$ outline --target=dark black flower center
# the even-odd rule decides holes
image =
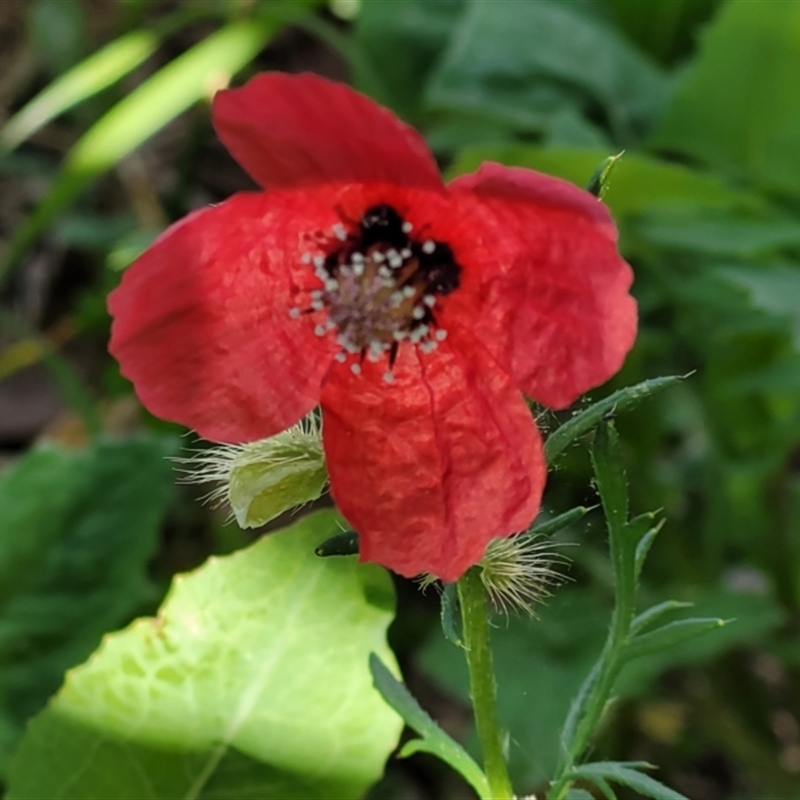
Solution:
[[[423,352],[431,352],[447,335],[447,331],[437,324],[436,313],[437,298],[451,293],[459,287],[461,270],[449,245],[432,239],[420,239],[413,236],[413,228],[391,205],[376,205],[366,210],[350,234],[341,223],[334,226],[334,238],[325,255],[304,254],[303,260],[313,266],[323,286],[311,292],[311,312],[327,311],[327,318],[317,326],[316,332],[322,336],[335,327],[342,349],[336,359],[345,363],[350,353],[361,356],[350,365],[354,373],[360,373],[360,359],[379,360],[386,354],[390,370],[384,377],[391,381],[391,369],[400,346],[405,342],[418,345]]]

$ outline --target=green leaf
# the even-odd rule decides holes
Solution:
[[[592,102],[600,104],[606,112],[613,132],[622,145],[635,138],[660,111],[666,99],[667,82],[658,69],[601,20],[583,13],[575,5],[540,0],[534,3],[502,4],[481,0],[469,5],[431,81],[428,93],[429,104],[434,108],[467,109],[497,117],[518,128],[541,130],[555,117],[571,107],[581,108]]]
[[[371,651],[394,663],[384,637],[394,609],[391,583],[385,570],[343,559],[317,559],[312,551],[334,523],[333,513],[324,510],[231,556],[213,558],[191,574],[176,577],[158,617],[138,620],[126,630],[109,636],[87,663],[72,671],[50,707],[33,722],[12,764],[8,800],[40,798],[214,798],[233,800],[240,798],[357,798],[378,778],[400,732],[401,721],[373,689],[367,662]]]
[[[120,37],[57,78],[6,122],[0,132],[0,156],[13,149],[50,121],[64,112],[119,80],[148,58],[155,50],[158,44],[158,37],[151,31],[137,30]]]
[[[421,95],[432,68],[444,49],[467,4],[462,0],[403,0],[403,2],[363,2],[355,21],[355,40],[370,68],[379,76],[386,95],[377,99],[389,105],[404,117],[414,119],[421,115]],[[374,81],[356,58],[353,62],[355,85],[363,91],[374,86]]]
[[[623,654],[626,660],[631,660],[663,649],[665,650],[702,634],[722,627],[731,621],[717,618],[692,618],[673,622],[648,633],[641,634],[633,638],[626,648]]]
[[[746,0],[732,0],[724,5],[713,23],[706,29],[699,55],[681,78],[675,97],[652,143],[657,147],[679,152],[695,158],[736,178],[748,178],[755,186],[796,194],[800,193],[800,94],[797,90],[797,77],[800,72],[800,55],[797,32],[800,27],[800,5],[792,2],[750,2]]]
[[[611,761],[584,764],[574,768],[571,774],[571,778],[588,780],[594,782],[605,780],[613,781],[625,785],[643,795],[658,800],[689,800],[685,796],[678,793],[650,777],[641,773],[639,769],[653,767],[643,762],[616,762]]]
[[[772,315],[784,318],[792,326],[795,345],[800,350],[800,265],[777,264],[766,266],[756,267],[740,266],[718,267],[715,272],[728,281],[735,284],[748,292],[752,303],[755,307]]]
[[[388,704],[397,711],[411,728],[421,736],[423,740],[413,740],[404,746],[401,755],[406,756],[421,751],[431,753],[449,765],[466,779],[482,799],[491,797],[487,780],[480,768],[461,746],[444,732],[419,705],[403,684],[401,684],[374,653],[370,657],[370,665],[375,685]]]
[[[760,209],[764,204],[760,198],[732,188],[715,176],[635,153],[627,152],[615,168],[614,175],[603,198],[618,221],[623,222],[629,217],[664,210],[709,209]],[[586,186],[598,164],[609,155],[607,150],[597,149],[557,147],[545,148],[522,144],[495,145],[470,148],[461,152],[448,173],[453,176],[474,171],[484,161],[494,161],[511,166],[515,165],[537,170],[566,179],[581,187]]]
[[[146,566],[155,549],[161,520],[172,491],[172,472],[167,457],[173,444],[151,438],[122,442],[99,443],[83,451],[49,445],[31,451],[0,476],[0,698],[0,723],[8,731],[0,757],[2,771],[24,722],[40,710],[62,681],[64,671],[88,657],[104,633],[128,621],[152,596],[153,590],[146,576]]]
[[[609,413],[618,413],[635,405],[660,391],[676,384],[683,380],[685,376],[671,376],[647,380],[639,384],[619,390],[606,398],[575,414],[572,418],[550,434],[545,444],[545,453],[548,463],[552,465],[558,457],[562,453],[578,438],[592,429]]]
[[[105,172],[182,112],[199,100],[212,94],[215,88],[227,82],[231,76],[251,61],[276,29],[276,23],[254,20],[248,20],[227,25],[165,66],[116,105],[82,136],[69,153],[53,185],[44,199],[14,236],[5,259],[0,265],[0,282],[44,228],[65,207],[94,179]]]
[[[637,223],[633,229],[636,235],[665,249],[690,251],[710,256],[750,258],[800,246],[800,223],[791,220],[779,219],[754,220],[733,217],[703,218],[696,214],[681,214],[660,216]]]
[[[692,607],[693,603],[674,600],[669,600],[657,604],[649,608],[633,619],[631,626],[631,633],[635,635],[641,633],[665,615],[674,611]]]
[[[728,625],[712,627],[705,635],[692,638],[627,662],[618,679],[615,688],[616,693],[625,697],[639,696],[648,690],[654,680],[666,670],[684,666],[704,663],[736,648],[748,647],[755,648],[765,646],[785,622],[786,614],[775,597],[764,594],[736,592],[720,587],[698,591],[683,586],[669,590],[670,594],[679,590],[685,599],[692,602],[694,616],[710,618],[715,624],[718,617],[736,620]]]

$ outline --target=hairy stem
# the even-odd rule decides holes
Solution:
[[[463,623],[463,634],[470,680],[470,688],[477,730],[483,753],[484,769],[491,791],[491,797],[495,800],[511,800],[514,796],[503,750],[502,737],[496,710],[496,688],[489,637],[489,619],[486,592],[481,579],[479,568],[473,566],[457,583]]]

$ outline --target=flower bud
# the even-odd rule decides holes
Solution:
[[[181,460],[185,465],[186,481],[194,483],[216,482],[220,485],[207,496],[213,502],[227,502],[239,526],[243,528],[254,528],[265,524],[285,511],[310,502],[320,497],[327,483],[327,474],[321,440],[319,425],[312,416],[271,438],[241,445],[222,445]]]

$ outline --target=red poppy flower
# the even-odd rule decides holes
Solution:
[[[128,271],[108,302],[114,319],[110,349],[146,407],[156,415],[185,424],[212,441],[243,442],[275,435],[321,404],[324,442],[332,494],[340,510],[360,535],[360,555],[410,577],[425,571],[451,581],[481,559],[488,540],[526,528],[537,512],[546,477],[541,440],[521,393],[553,408],[562,408],[618,370],[636,335],[636,306],[628,291],[633,275],[615,248],[616,230],[605,207],[591,195],[551,176],[491,163],[445,186],[421,136],[383,108],[345,86],[310,75],[265,74],[214,98],[213,116],[218,136],[265,192],[237,194],[220,205],[195,212],[166,231]]]

